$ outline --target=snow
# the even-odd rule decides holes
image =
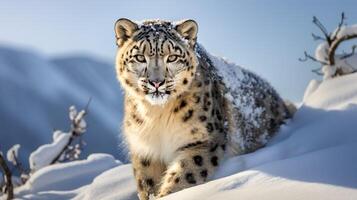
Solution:
[[[121,164],[119,161],[115,160],[113,156],[106,154],[91,154],[86,160],[76,161],[65,163],[56,164],[42,168],[34,173],[24,186],[17,188],[16,193],[20,196],[25,199],[36,199],[40,198],[45,199],[53,199],[49,196],[43,195],[48,191],[63,191],[78,188],[84,185],[91,183],[94,178],[103,172],[117,166]],[[68,194],[63,194],[60,199],[66,199],[68,196]],[[54,193],[58,194],[58,192],[50,192]],[[36,193],[40,193],[38,197]]]
[[[85,110],[81,110],[79,113],[76,108],[72,105],[69,110],[69,117],[72,122],[72,127],[74,123],[77,126],[75,126],[73,131],[76,133],[82,134],[83,133],[86,131],[87,124],[84,118],[86,111]]]
[[[228,96],[228,100],[232,101],[232,104],[241,112],[242,116],[246,121],[250,121],[256,128],[260,124],[256,121],[264,110],[260,107],[257,107],[253,104],[255,103],[253,95],[248,93],[244,94],[245,99],[239,98],[235,98],[238,96],[242,96],[243,90],[240,84],[251,85],[251,87],[256,84],[266,84],[265,82],[261,83],[254,80],[248,80],[250,78],[243,68],[232,63],[222,58],[211,55],[209,56],[212,61],[214,66],[217,66],[219,76],[222,77],[225,84],[229,89],[225,95]]]
[[[317,87],[314,92],[309,95],[304,97],[305,105],[312,108],[323,108],[324,110],[328,110],[341,109],[350,105],[357,102],[357,95],[356,93],[357,89],[356,78],[356,74],[349,74],[351,75],[346,75],[342,77],[335,78],[328,81],[324,81],[323,83],[313,87]]]
[[[29,160],[29,164],[32,171],[36,171],[50,164],[53,160],[62,150],[68,143],[71,137],[71,133],[65,133],[56,131],[53,137],[53,142],[50,144],[46,144],[39,147],[33,152],[30,155]]]
[[[16,165],[18,156],[18,152],[21,146],[18,144],[16,144],[8,150],[7,155],[7,160],[13,164],[14,165]]]
[[[317,60],[322,61],[327,61],[328,59],[328,50],[329,46],[327,42],[322,42],[324,43],[319,44],[315,51],[315,56]]]
[[[348,200],[357,199],[357,122],[357,73],[322,81],[312,80],[305,93],[303,102],[293,118],[282,126],[278,134],[263,148],[253,153],[227,158],[219,168],[212,180],[204,184],[183,190],[163,198],[163,200],[198,200],[202,199],[209,200],[223,199],[228,200],[243,199],[247,200],[252,199],[280,200],[293,199],[314,200],[318,199],[331,200]],[[77,161],[45,167],[35,172],[25,186],[18,188],[15,192],[17,199],[41,199],[62,200],[67,199],[84,200],[97,199],[112,200],[116,199],[127,200],[137,200],[135,183],[130,164],[122,165],[111,156],[102,154],[99,156],[95,154],[82,161]]]
[[[303,102],[307,102],[307,98],[317,89],[321,82],[322,81],[319,81],[314,79],[310,81],[305,91],[303,99]],[[301,105],[297,106],[300,107],[300,106]]]
[[[337,38],[342,38],[348,35],[350,35],[357,34],[357,24],[349,26],[342,26],[340,31],[338,33]]]
[[[349,74],[355,72],[357,69],[357,65],[355,64],[350,64],[352,63],[356,63],[357,59],[357,55],[356,54],[352,56],[347,58],[341,59],[342,55],[337,55],[335,59],[335,65],[323,65],[321,69],[321,70],[323,74],[323,78],[324,80],[332,78],[335,74],[338,69],[343,74]]]
[[[117,200],[115,199],[126,200],[137,199],[135,182],[133,178],[132,169],[131,165],[122,165],[109,170],[105,172],[96,178],[94,180],[90,185],[82,189],[74,199],[77,200],[89,200],[94,199]]]

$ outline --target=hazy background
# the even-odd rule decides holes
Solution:
[[[105,152],[113,154],[118,158],[124,159],[126,154],[121,149],[119,136],[122,113],[122,93],[115,78],[114,59],[116,49],[113,25],[118,18],[126,17],[133,20],[154,19],[178,20],[189,18],[196,20],[199,25],[198,41],[204,45],[211,53],[225,57],[234,62],[257,73],[269,81],[281,93],[282,97],[297,102],[301,101],[305,87],[312,78],[319,78],[310,71],[319,66],[312,62],[303,63],[298,61],[305,50],[313,54],[318,43],[311,38],[311,32],[320,34],[318,29],[312,24],[312,17],[316,15],[331,32],[337,25],[342,11],[346,13],[348,24],[357,23],[357,1],[319,0],[244,1],[232,0],[228,1],[196,0],[169,1],[165,0],[145,1],[128,0],[124,1],[41,1],[37,0],[27,1],[0,1],[0,150],[6,151],[12,144],[20,143],[25,151],[22,155],[23,161],[38,145],[51,142],[52,128],[68,129],[68,119],[67,112],[68,106],[74,104],[81,108],[92,96],[92,101],[88,118],[89,126],[85,138],[88,144],[84,155],[95,152]]]

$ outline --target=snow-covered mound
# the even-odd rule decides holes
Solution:
[[[49,59],[45,56],[30,50],[19,50],[14,48],[1,46],[0,51],[0,125],[1,151],[6,152],[13,144],[21,144],[19,155],[23,163],[28,163],[29,153],[36,149],[39,145],[51,142],[53,129],[59,129],[65,131],[69,130],[68,108],[73,105],[80,109],[84,108],[90,98],[92,98],[89,108],[89,112],[87,118],[88,128],[83,140],[88,144],[84,149],[83,155],[86,157],[89,153],[102,152],[113,154],[120,159],[124,159],[125,155],[120,153],[118,146],[118,136],[120,129],[120,123],[122,115],[122,93],[115,76],[114,66],[90,57],[80,56],[75,56]]]
[[[34,199],[46,199],[50,200],[54,199],[58,192],[52,192],[47,196],[45,191],[64,191],[69,190],[80,187],[84,185],[90,184],[94,178],[103,172],[121,164],[120,162],[114,159],[111,155],[105,154],[91,154],[86,160],[76,161],[71,162],[67,163],[57,164],[42,168],[34,173],[24,186],[17,188],[17,194],[26,200],[27,198]],[[59,199],[67,199],[71,196],[75,196],[76,194],[72,194],[69,192],[62,192],[63,195],[59,195]]]
[[[230,158],[224,162],[210,182],[175,193],[163,198],[167,200],[211,200],[223,199],[228,200],[245,199],[272,199],[276,200],[297,199],[311,200],[322,199],[326,200],[331,199],[347,200],[357,199],[357,106],[357,74],[351,74],[322,82],[312,81],[306,91],[304,101],[292,120],[282,127],[279,133],[269,142],[267,146],[253,153]],[[96,164],[90,156],[87,160],[45,167],[36,172],[27,184],[16,191],[18,199],[49,199],[53,200],[64,199],[88,200],[93,199],[109,200],[113,199],[128,200],[137,200],[135,182],[132,174],[130,165],[121,165],[105,156],[106,159],[99,160]],[[90,172],[94,165],[98,165],[98,171]],[[114,167],[97,176],[98,172],[114,166]],[[42,182],[54,178],[48,186]],[[70,174],[63,176],[66,171]]]

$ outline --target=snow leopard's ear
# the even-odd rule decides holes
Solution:
[[[192,47],[196,42],[198,29],[198,25],[194,20],[190,19],[189,20],[185,20],[177,23],[175,27],[176,31],[184,38],[189,41],[189,42]]]
[[[138,25],[130,20],[125,18],[120,18],[122,19],[118,19],[115,24],[115,32],[117,41],[116,42],[118,46],[122,46],[124,43],[126,41],[131,37],[136,30],[138,30]]]

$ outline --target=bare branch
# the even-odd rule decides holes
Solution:
[[[68,146],[68,147],[64,153],[64,156],[62,161],[64,162],[68,161],[72,161],[78,159],[80,154],[81,153],[83,149],[86,144],[83,139],[81,134],[79,136],[77,144]]]
[[[314,41],[323,40],[321,41],[326,41],[326,38],[324,38],[313,33],[311,34],[312,36]]]
[[[345,59],[350,57],[354,55],[355,54],[355,50],[357,47],[357,45],[353,45],[351,49],[353,50],[349,53],[345,53],[345,54],[341,56],[341,59]]]
[[[330,35],[327,30],[321,22],[316,16],[313,16],[313,23],[320,29],[324,36],[326,41],[329,43],[327,44],[331,44],[331,42]]]
[[[353,68],[353,66],[346,60],[344,60],[344,63],[350,67],[352,70]],[[351,73],[356,73],[357,71],[357,69],[354,69],[354,71],[353,69]]]
[[[304,52],[304,56],[306,57],[303,58],[299,58],[299,61],[304,62],[308,61],[306,60],[311,60],[319,63],[323,65],[327,65],[328,64],[324,61],[319,60],[309,54],[305,51]]]
[[[66,154],[66,152],[70,154],[74,152],[71,151],[75,151],[78,149],[73,149],[73,147],[71,145],[76,137],[80,137],[85,129],[83,130],[81,126],[82,118],[87,114],[89,105],[90,105],[91,99],[92,98],[90,98],[84,110],[80,111],[80,112],[75,114],[71,120],[71,128],[70,132],[71,136],[68,141],[67,143],[57,156],[52,160],[50,164],[53,164],[59,161],[59,160],[63,154]],[[79,148],[83,147],[81,146],[77,147]]]
[[[2,170],[4,174],[5,182],[6,186],[7,200],[10,200],[14,198],[13,190],[12,175],[12,174],[2,154],[0,152],[0,164],[1,170]]]
[[[23,184],[26,183],[27,179],[22,178],[26,176],[29,174],[28,170],[27,169],[26,171],[22,164],[17,157],[15,153],[16,152],[12,152],[13,156],[15,161],[14,166],[21,175],[21,180]]]
[[[321,68],[315,68],[317,69],[313,69],[312,72],[316,73],[316,74],[321,76],[324,74],[321,72]]]
[[[345,16],[344,12],[342,12],[341,17],[340,23],[338,25],[337,29],[334,34],[334,35],[331,39],[331,41],[335,41],[339,33],[340,32],[343,25],[344,24]]]
[[[323,34],[324,37],[312,33],[312,36],[314,40],[322,40],[327,42],[328,46],[325,46],[324,49],[319,50],[321,51],[325,51],[327,55],[327,56],[324,61],[319,60],[313,56],[310,55],[305,52],[304,51],[305,58],[301,58],[298,60],[303,61],[311,60],[319,63],[322,65],[327,65],[332,66],[336,64],[335,58],[335,54],[339,44],[347,40],[357,38],[357,33],[353,33],[349,35],[348,34],[344,35],[341,35],[341,31],[343,30],[343,25],[344,27],[346,17],[344,12],[342,12],[341,15],[340,21],[335,31],[331,33],[328,32],[326,28],[316,16],[313,17],[313,24],[315,24],[320,30]],[[339,57],[341,60],[350,57],[355,54],[356,45],[353,45],[351,53],[345,53],[341,56]],[[321,74],[320,69],[321,68],[313,70],[314,74],[315,73]],[[336,69],[336,74],[332,75],[332,77],[338,75],[339,71],[339,69]]]
[[[71,133],[72,134],[70,138],[67,143],[57,156],[51,161],[50,165],[54,164],[54,163],[58,162],[58,161],[61,157],[63,153],[67,150],[68,147],[72,142],[74,138],[74,135]]]
[[[90,97],[84,109],[85,113],[89,114],[88,113],[88,109],[92,99],[92,97]]]
[[[337,38],[332,42],[328,51],[329,66],[330,65],[334,65],[335,63],[335,52],[340,43],[342,43],[344,41],[352,39],[357,38],[357,34],[354,34],[350,35],[346,35],[342,37],[338,38]]]

